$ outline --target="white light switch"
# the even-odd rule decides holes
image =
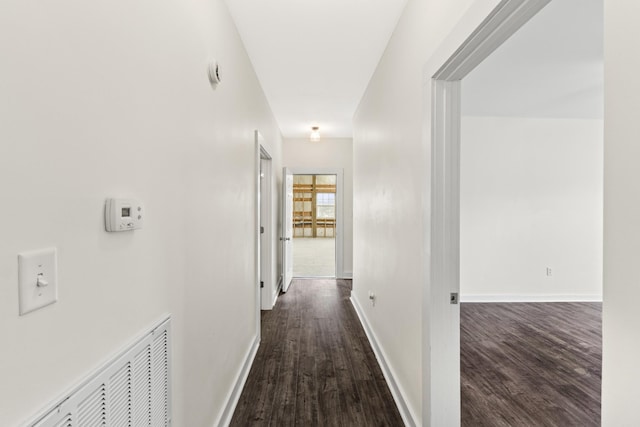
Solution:
[[[49,248],[40,250],[25,252],[18,254],[19,279],[19,304],[20,316],[57,301],[57,257],[56,248]]]

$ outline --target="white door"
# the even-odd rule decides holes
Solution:
[[[282,225],[283,235],[280,239],[283,245],[283,284],[282,291],[286,292],[290,286],[293,276],[293,252],[292,248],[293,226],[293,175],[289,169],[285,167],[283,170],[283,212]]]

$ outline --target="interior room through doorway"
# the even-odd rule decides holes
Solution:
[[[293,251],[293,277],[336,277],[336,211],[337,175],[300,174],[294,175],[293,192],[293,239],[292,243]]]

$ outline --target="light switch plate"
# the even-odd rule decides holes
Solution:
[[[18,254],[19,284],[19,306],[20,316],[40,308],[56,302],[57,300],[57,253],[56,248],[47,248],[47,249],[25,252]],[[40,286],[37,284],[40,276]]]

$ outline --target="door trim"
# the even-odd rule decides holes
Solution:
[[[427,259],[428,272],[423,295],[423,424],[427,426],[460,426],[460,331],[459,304],[450,304],[450,292],[459,292],[459,266],[460,244],[459,238],[460,162],[460,118],[461,112],[460,81],[547,4],[552,0],[476,0],[424,67],[423,95],[424,99],[423,133],[430,170],[424,177],[427,187],[425,218],[430,227],[427,231],[424,248]]]
[[[274,273],[273,275],[274,264],[273,245],[275,236],[273,222],[273,181],[272,160],[270,155],[261,143],[260,148],[260,172],[262,175],[260,182],[261,187],[260,192],[260,209],[259,232],[260,250],[259,281],[261,284],[261,310],[271,310],[274,306],[277,295],[274,284]]]
[[[287,292],[293,280],[293,256],[291,249],[293,234],[293,228],[292,224],[293,216],[293,175],[285,165],[282,171],[282,176],[281,225],[282,233],[281,237],[282,259],[282,263],[281,267],[282,273],[282,292]]]
[[[271,276],[272,278],[271,268],[273,257],[272,244],[273,234],[271,218],[272,204],[271,171],[270,161],[272,158],[264,147],[264,139],[257,129],[254,133],[255,149],[254,153],[255,161],[254,165],[255,175],[255,222],[254,226],[255,244],[255,274],[254,285],[256,289],[256,324],[258,340],[260,339],[261,330],[260,323],[262,303],[262,293],[260,284],[262,272],[265,276],[265,283],[272,283]],[[269,160],[268,175],[268,181],[265,187],[266,191],[262,195],[261,184],[261,164],[262,160]],[[261,245],[261,227],[264,219],[265,225],[265,245]],[[266,207],[264,210],[265,214],[263,219],[262,207],[263,201]],[[263,272],[262,266],[267,266]],[[267,172],[265,172],[265,178],[267,178]],[[265,256],[266,260],[261,259]]]
[[[336,175],[336,221],[335,254],[336,278],[345,278],[344,269],[344,180],[344,169],[340,168],[325,168],[303,167],[290,167],[289,170],[293,175]]]

